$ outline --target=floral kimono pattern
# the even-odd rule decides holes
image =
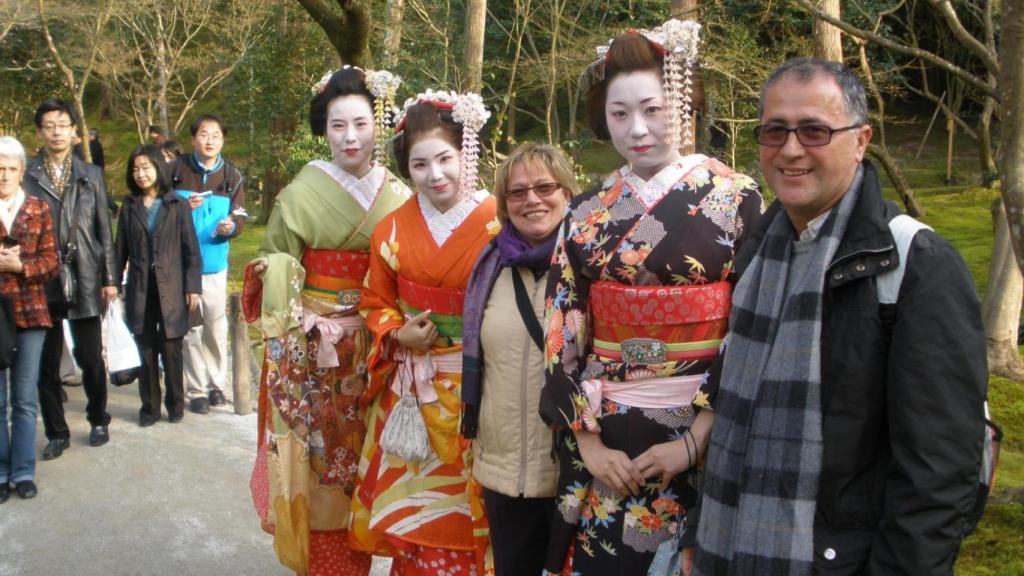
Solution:
[[[256,260],[267,267],[260,277],[247,270],[246,309],[259,311],[258,323],[266,343],[260,386],[258,455],[252,478],[253,498],[266,530],[274,534],[274,548],[281,563],[300,574],[368,574],[371,556],[348,548],[346,533],[360,450],[365,436],[364,414],[357,401],[366,388],[366,360],[371,340],[352,303],[342,303],[344,293],[359,296],[372,226],[409,197],[409,190],[383,167],[374,167],[367,176],[357,179],[324,161],[309,163],[279,195]]]
[[[361,399],[367,408],[367,436],[361,455],[350,539],[356,548],[397,558],[391,574],[484,574],[487,538],[480,492],[469,474],[471,452],[459,439],[458,428],[461,405],[461,296],[478,255],[498,231],[494,199],[485,193],[450,210],[442,216],[432,213],[417,195],[378,224],[371,239],[371,262],[360,307],[373,338],[368,364],[369,386]],[[403,371],[418,373],[426,365],[432,365],[429,376],[417,378],[416,393],[432,451],[424,462],[411,462],[382,450],[380,441],[383,428],[400,397],[396,390]],[[408,317],[429,309],[439,335],[428,356],[401,348],[391,335]],[[424,304],[432,296],[434,304]]]
[[[542,393],[541,412],[546,421],[563,430],[559,437],[560,476],[557,503],[559,512],[545,568],[553,574],[570,565],[573,575],[645,575],[659,545],[677,535],[687,509],[696,502],[696,473],[681,474],[662,492],[659,478],[649,478],[638,495],[622,497],[587,473],[571,430],[599,431],[604,445],[635,458],[654,445],[680,438],[696,418],[694,407],[709,408],[707,378],[690,403],[670,408],[638,408],[606,399],[593,411],[582,383],[590,378],[610,382],[707,374],[713,360],[665,360],[655,364],[630,363],[594,352],[594,325],[605,320],[592,314],[591,289],[597,281],[633,286],[698,286],[732,280],[732,261],[747,229],[754,225],[764,208],[755,181],[712,159],[697,155],[682,158],[645,182],[626,167],[620,170],[597,191],[574,199],[554,253],[547,291],[546,344],[546,383]],[[658,317],[674,305],[671,301],[649,301],[640,312]]]

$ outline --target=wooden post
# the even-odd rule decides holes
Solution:
[[[235,413],[239,415],[246,415],[252,412],[251,394],[250,345],[247,330],[247,325],[243,317],[240,293],[231,293],[229,299],[229,321],[232,338],[231,344],[232,364],[232,379]]]
[[[952,184],[952,169],[954,146],[955,122],[952,116],[947,117],[948,144],[947,155],[947,166],[945,183],[948,185]]]

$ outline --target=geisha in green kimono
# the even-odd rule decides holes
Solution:
[[[369,237],[376,223],[410,197],[410,191],[379,161],[387,117],[399,79],[385,71],[366,71],[348,66],[327,75],[314,87],[309,116],[312,134],[328,138],[333,160],[318,160],[308,163],[278,196],[256,259],[247,267],[243,301],[247,319],[260,327],[266,346],[260,383],[258,452],[251,483],[253,498],[265,529],[274,534],[274,548],[280,562],[300,574],[368,574],[372,556],[346,546],[350,502],[365,432],[364,416],[359,401],[366,385],[366,358],[371,339],[357,310],[361,288],[368,265]]]

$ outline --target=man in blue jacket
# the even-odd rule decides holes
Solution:
[[[224,119],[214,114],[204,114],[195,119],[191,126],[193,152],[177,159],[172,167],[172,181],[177,193],[189,201],[202,257],[202,322],[191,329],[184,339],[184,357],[185,379],[190,411],[201,414],[208,413],[209,407],[226,403],[220,386],[226,380],[227,326],[226,309],[229,242],[242,232],[245,220],[243,179],[238,169],[221,156],[227,129]]]

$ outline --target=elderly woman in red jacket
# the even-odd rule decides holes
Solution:
[[[56,245],[50,213],[45,202],[25,194],[20,185],[26,162],[25,151],[14,137],[4,136],[0,139],[0,234],[2,241],[0,252],[0,290],[7,319],[12,313],[15,327],[15,352],[9,370],[0,371],[0,504],[8,500],[12,482],[18,495],[26,499],[34,497],[38,491],[34,482],[36,417],[38,412],[37,389],[45,331],[51,324],[43,284],[52,277],[58,265]],[[10,433],[8,429],[8,399],[10,399]]]

